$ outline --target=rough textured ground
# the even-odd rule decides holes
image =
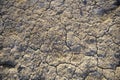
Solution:
[[[112,4],[116,1],[114,0],[0,0],[0,80],[120,80],[120,7]]]

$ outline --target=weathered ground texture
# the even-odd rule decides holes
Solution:
[[[115,3],[115,0],[57,0],[0,0],[0,80],[120,80],[120,9],[119,4]]]

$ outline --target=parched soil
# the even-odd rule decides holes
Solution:
[[[0,80],[120,80],[120,5],[120,0],[0,0]]]

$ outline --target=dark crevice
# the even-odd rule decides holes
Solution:
[[[116,67],[120,67],[120,61],[118,61],[118,65],[117,63]]]
[[[16,65],[17,64],[13,61],[9,60],[5,61],[0,61],[0,66],[11,68],[14,68]]]
[[[113,3],[113,5],[120,6],[120,0],[115,0],[117,1]]]
[[[82,0],[82,2],[85,6],[87,4],[87,0]]]
[[[59,15],[63,13],[65,11],[61,10],[57,12],[56,15]]]
[[[106,9],[105,10],[106,13],[110,11],[114,10],[120,6],[120,0],[115,0],[117,1],[113,3],[110,8]]]
[[[109,5],[111,6],[106,8],[101,8],[97,10],[97,14],[103,16],[104,14],[108,14],[112,11],[116,10],[120,5],[120,0],[116,0],[113,4]]]
[[[3,49],[3,45],[0,44],[0,50],[2,50]]]

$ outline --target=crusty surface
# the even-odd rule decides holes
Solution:
[[[120,78],[120,7],[115,5],[111,5],[116,1],[114,0],[85,0],[70,0],[0,0],[0,80],[119,80]]]

